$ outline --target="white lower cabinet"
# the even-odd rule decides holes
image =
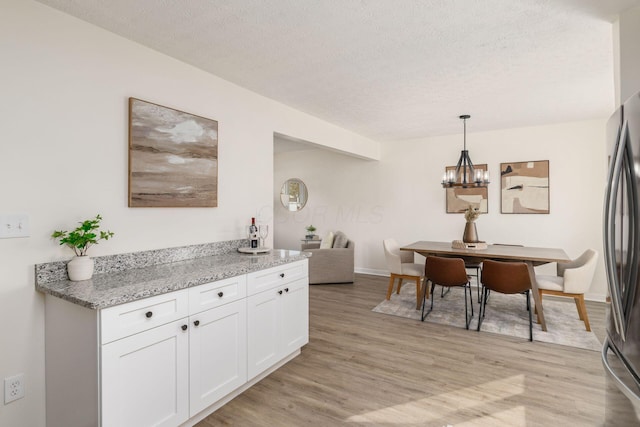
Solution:
[[[248,297],[248,379],[253,378],[286,356],[308,343],[308,280],[304,278],[289,282],[280,283],[270,289]]]
[[[198,420],[250,386],[253,378],[292,355],[308,342],[308,295],[307,260],[152,297],[100,310],[91,310],[49,295],[45,297],[47,418],[47,425],[53,427],[95,426],[110,427],[177,426],[195,424]]]
[[[103,345],[101,350],[102,422],[103,427],[175,426],[189,419],[189,336],[186,318]]]
[[[190,412],[191,416],[195,415],[242,385],[247,381],[247,317],[246,300],[242,299],[198,314],[190,318],[190,344],[189,348],[190,366]]]

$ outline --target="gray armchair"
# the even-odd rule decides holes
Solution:
[[[349,239],[346,248],[337,248],[319,249],[320,242],[303,243],[301,247],[303,251],[309,252],[312,254],[309,260],[309,284],[316,284],[343,283],[354,283],[354,251],[355,243]]]

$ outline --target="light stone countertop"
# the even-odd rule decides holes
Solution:
[[[273,250],[265,254],[251,255],[234,252],[185,260],[116,272],[96,274],[90,280],[75,282],[68,280],[60,280],[47,283],[36,283],[36,290],[91,309],[100,309],[211,282],[306,259],[310,255],[304,252],[285,250]]]

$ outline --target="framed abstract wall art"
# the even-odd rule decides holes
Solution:
[[[469,205],[479,209],[481,213],[488,213],[488,190],[486,187],[482,188],[467,188],[454,187],[450,188],[446,188],[446,213],[464,213],[469,206]],[[489,170],[487,164],[482,164],[478,165],[474,165],[474,169],[485,171]],[[455,171],[456,166],[447,166],[445,169],[446,172]],[[471,176],[469,170],[467,176]]]
[[[129,98],[129,207],[217,207],[218,161],[218,122],[181,111],[133,98]]]
[[[549,186],[549,160],[537,161],[501,163],[500,171],[501,177],[501,213],[508,214],[548,214],[550,209]]]

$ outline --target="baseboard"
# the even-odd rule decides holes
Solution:
[[[355,273],[372,275],[389,277],[389,272],[386,270],[375,269],[365,268],[355,268],[354,271]]]

